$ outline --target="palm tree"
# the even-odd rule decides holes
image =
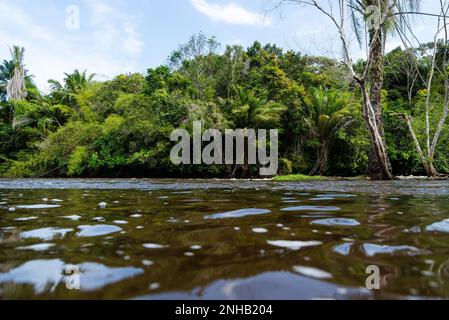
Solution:
[[[63,86],[59,81],[53,80],[48,81],[51,86],[52,94],[54,98],[58,100],[61,104],[65,104],[77,108],[76,97],[79,93],[83,90],[94,80],[95,74],[87,75],[87,70],[81,72],[77,69],[71,74],[65,73],[64,84]]]
[[[375,118],[379,131],[381,137],[386,145],[382,114],[382,91],[384,80],[384,64],[385,46],[388,33],[396,31],[400,33],[408,26],[408,21],[403,13],[407,11],[414,12],[420,7],[420,0],[349,0],[348,5],[350,12],[352,23],[359,45],[363,43],[363,31],[361,27],[364,23],[366,26],[367,19],[373,18],[369,14],[374,7],[388,17],[382,24],[379,30],[375,28],[369,28],[368,33],[367,40],[371,46],[371,50],[369,54],[371,55],[371,63],[368,76],[369,88],[369,97],[373,108],[375,112]],[[380,179],[388,178],[382,170],[373,145],[369,154],[369,172],[372,178],[377,180]],[[387,165],[391,174],[392,171],[391,163],[387,156]]]
[[[278,128],[279,126],[281,115],[287,109],[284,105],[258,97],[253,91],[237,87],[237,98],[229,100],[231,105],[230,112],[230,117],[234,123],[234,127],[244,129],[245,131],[253,129],[265,129]],[[247,155],[245,152],[245,164],[243,165],[236,164],[230,177],[235,177],[238,175],[241,177],[248,177],[250,168],[248,162]]]
[[[24,58],[25,48],[17,46],[13,46],[10,50],[12,58],[13,70],[12,76],[7,83],[6,90],[8,98],[14,101],[20,100],[24,100],[27,95],[25,74],[24,63]]]
[[[313,121],[314,125],[312,131],[312,135],[318,139],[319,143],[317,150],[317,159],[315,164],[310,173],[310,175],[314,175],[317,173],[324,174],[327,168],[329,154],[332,148],[335,139],[338,132],[342,130],[354,122],[353,111],[350,104],[341,93],[327,91],[320,88],[313,91]]]
[[[237,98],[232,102],[233,106],[231,111],[235,126],[239,128],[249,128],[253,129],[266,128],[279,127],[279,123],[282,112],[287,108],[281,104],[261,98],[260,98],[252,91],[245,90],[239,87],[237,90]]]

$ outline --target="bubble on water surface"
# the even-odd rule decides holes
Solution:
[[[145,266],[150,266],[154,265],[154,262],[150,260],[142,260],[142,264]]]
[[[107,207],[107,203],[105,202],[101,202],[97,205],[102,209],[105,209]]]
[[[298,273],[305,276],[314,278],[319,279],[329,279],[333,277],[332,274],[329,273],[325,271],[315,268],[303,266],[295,266],[294,265],[293,270]]]
[[[264,228],[254,228],[251,230],[255,233],[259,233],[260,234],[264,233],[268,233],[268,230]]]
[[[116,226],[108,225],[97,225],[89,226],[85,225],[87,226],[79,226],[80,231],[76,234],[79,237],[95,237],[102,236],[122,231],[122,229]]]
[[[134,214],[129,217],[134,218],[139,218],[143,216],[140,214]]]
[[[149,285],[149,289],[155,291],[153,290],[158,290],[160,288],[160,284],[158,283],[153,283]]]
[[[267,241],[268,244],[273,246],[290,249],[293,250],[299,250],[306,247],[310,247],[315,246],[322,245],[322,242],[318,241],[292,241],[282,240],[278,240],[276,241]]]
[[[339,218],[332,218],[330,219],[324,219],[312,221],[311,223],[315,225],[330,226],[348,226],[353,227],[362,225],[358,222],[359,221],[353,219]]]
[[[190,249],[195,250],[200,250],[203,248],[199,245],[194,245],[190,247]]]
[[[21,238],[27,239],[30,238],[37,238],[42,240],[47,241],[51,240],[55,238],[62,238],[68,233],[73,231],[73,229],[67,229],[47,228],[40,228],[42,229],[38,229],[24,232],[21,233]]]
[[[112,221],[116,224],[123,225],[128,224],[128,222],[124,220],[114,220],[116,221]]]
[[[217,219],[238,218],[249,216],[260,215],[268,214],[272,212],[271,211],[266,209],[258,209],[252,208],[254,209],[244,209],[233,211],[221,213],[213,214],[214,215],[205,216],[204,219],[210,219],[212,220]]]

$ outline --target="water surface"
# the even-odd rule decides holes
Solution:
[[[291,182],[210,180],[57,180],[0,180],[0,299],[305,299],[327,298],[336,299],[382,299],[449,298],[449,184],[444,181],[410,181],[388,182],[344,181]],[[371,291],[365,288],[367,266],[377,265],[381,271],[381,290]],[[67,290],[71,275],[66,271],[71,267],[79,268],[80,290]]]

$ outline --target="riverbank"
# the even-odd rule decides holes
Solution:
[[[294,181],[330,181],[328,180],[334,181],[338,181],[340,180],[345,181],[350,180],[348,181],[355,180],[365,180],[369,178],[365,176],[348,177],[322,176],[311,176],[300,174],[295,174],[297,175],[292,175],[278,176],[274,178],[273,177],[273,181],[285,182]]]

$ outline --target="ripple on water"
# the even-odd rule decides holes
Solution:
[[[62,238],[68,233],[73,231],[73,229],[68,229],[46,228],[40,228],[42,229],[37,229],[29,231],[23,232],[21,234],[21,238],[27,239],[30,238],[37,238],[42,240],[47,241],[51,240],[55,238]]]
[[[416,247],[404,245],[396,246],[381,245],[371,244],[363,244],[362,248],[365,253],[367,256],[372,257],[378,254],[387,254],[404,253],[408,255],[416,255],[418,254],[422,251]]]
[[[351,198],[356,197],[356,195],[350,194],[322,194],[317,196],[319,198],[330,198],[334,199],[339,198]]]
[[[38,219],[38,217],[21,217],[23,218],[19,218],[15,219],[15,221],[20,222],[24,222]]]
[[[15,248],[18,250],[25,251],[34,251],[39,252],[46,251],[55,246],[55,244],[49,243],[41,243],[43,244],[30,245],[30,246],[19,247]]]
[[[443,221],[435,223],[426,227],[426,231],[432,232],[436,232],[449,233],[449,219]]]
[[[258,209],[252,208],[254,209],[244,209],[233,211],[221,213],[205,216],[204,219],[213,219],[211,220],[218,219],[239,218],[248,216],[261,215],[267,214],[271,213],[271,211],[266,209]]]
[[[345,244],[338,245],[333,248],[333,250],[334,252],[344,256],[349,256],[351,249],[353,244],[351,243],[343,243]]]
[[[52,260],[35,260],[27,262],[5,273],[0,273],[0,283],[10,282],[13,281],[17,284],[28,284],[33,286],[36,293],[41,294],[45,292],[50,288],[54,291],[58,285],[65,283],[66,279],[61,275],[65,273],[66,265],[62,260],[56,259]],[[84,263],[79,265],[81,289],[83,291],[94,291],[102,288],[110,284],[115,283],[144,273],[143,269],[131,267],[117,268],[110,268],[98,263]]]
[[[273,246],[290,249],[291,250],[299,250],[306,247],[317,246],[321,245],[323,243],[319,241],[292,241],[282,240],[278,240],[276,241],[267,241],[268,244]]]
[[[79,237],[94,237],[107,235],[122,231],[122,229],[116,226],[108,225],[97,225],[89,226],[85,225],[87,226],[79,226],[80,231],[76,234]]]
[[[358,222],[359,221],[353,219],[339,218],[331,218],[329,219],[323,219],[312,221],[311,223],[315,225],[328,226],[344,226],[353,227],[362,225]]]
[[[303,266],[294,266],[293,269],[296,272],[304,276],[319,279],[329,279],[333,277],[332,274],[329,273],[325,271],[315,268]]]
[[[77,215],[72,215],[70,216],[66,216],[62,217],[62,218],[74,221],[77,221],[81,219],[81,216]]]
[[[149,249],[161,249],[169,247],[167,246],[158,244],[150,243],[146,243],[148,244],[143,244],[144,248]]]
[[[286,212],[295,211],[325,211],[323,212],[330,211],[338,211],[342,210],[338,207],[332,206],[296,206],[292,207],[289,207],[281,209],[283,211],[288,211]]]
[[[128,222],[124,220],[116,220],[112,222],[116,223],[114,224],[124,225],[128,224]]]
[[[36,204],[32,205],[17,205],[16,208],[19,209],[26,209],[31,210],[36,209],[47,209],[58,208],[62,206],[60,205],[42,204]]]

